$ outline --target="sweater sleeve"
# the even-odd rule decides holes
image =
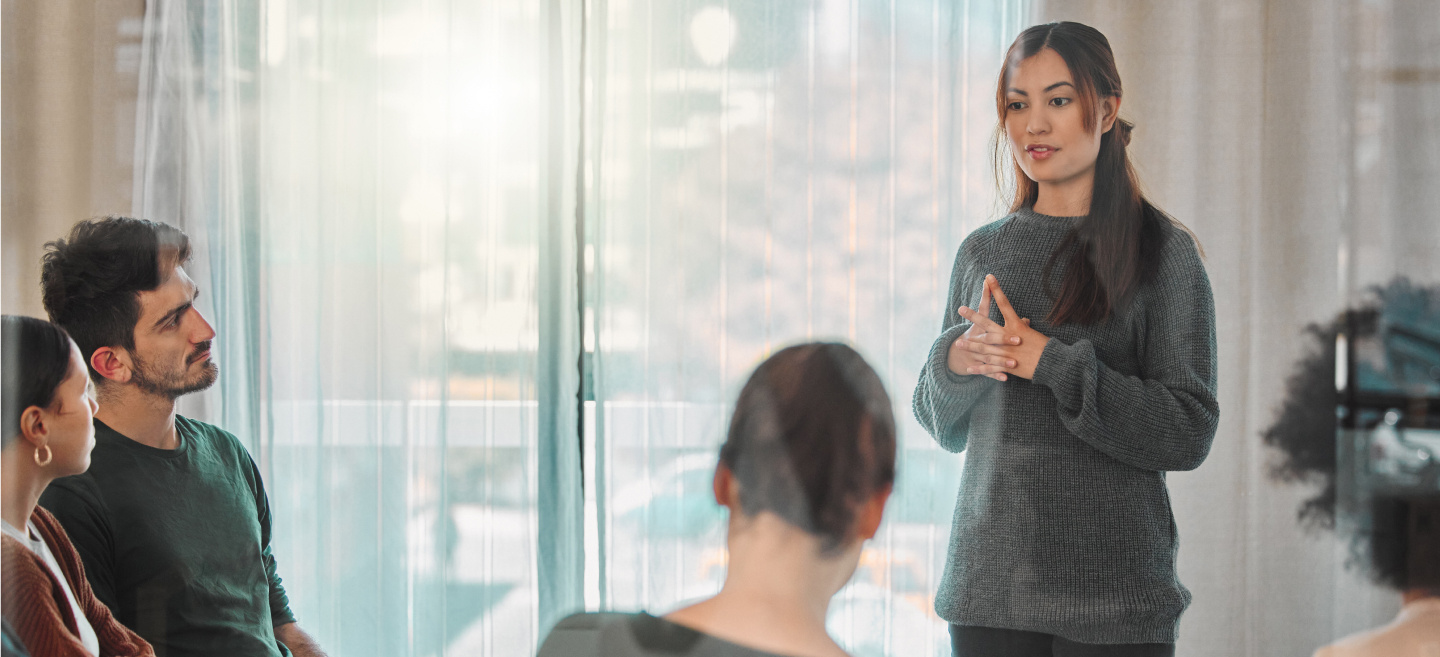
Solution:
[[[271,547],[272,523],[271,511],[260,473],[253,460],[244,452],[250,467],[258,519],[261,530],[261,554],[269,589],[269,604],[271,616],[271,623],[274,628],[297,621],[288,603],[288,597],[284,588]]]
[[[976,235],[972,234],[960,246],[953,269],[940,335],[931,347],[914,392],[912,406],[916,419],[944,449],[953,452],[963,451],[967,447],[970,415],[976,403],[1002,383],[985,376],[956,374],[948,368],[949,347],[972,325],[957,314],[957,309],[962,305],[978,306],[984,273],[978,271],[971,255]]]
[[[71,617],[69,601],[65,601],[65,610],[59,606],[66,595],[61,591],[41,558],[7,535],[3,540],[3,603],[4,615],[11,623],[20,641],[32,655],[51,657],[93,657],[67,622]]]
[[[72,591],[86,618],[95,632],[99,643],[101,657],[154,657],[153,649],[143,638],[117,621],[110,610],[96,598],[86,576],[80,556],[57,520],[42,508],[36,507],[35,521],[45,534],[46,541],[64,570]]]
[[[1218,426],[1218,417],[1214,301],[1209,281],[1194,243],[1186,233],[1175,233],[1167,243],[1156,280],[1136,300],[1142,320],[1139,377],[1117,373],[1098,358],[1092,342],[1082,339],[1068,345],[1057,339],[1050,340],[1038,361],[1033,381],[1049,388],[1057,399],[1059,416],[1067,428],[1082,440],[1115,459],[1141,469],[1160,471],[1193,470],[1205,460]]]
[[[91,480],[84,474],[55,480],[48,486],[40,499],[40,506],[49,511],[59,523],[81,558],[86,576],[96,598],[109,609],[116,609],[118,601],[114,581],[113,538],[107,512]]]

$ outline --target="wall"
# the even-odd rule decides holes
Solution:
[[[0,18],[3,70],[0,76],[0,114],[3,118],[3,152],[0,156],[0,231],[3,235],[3,251],[0,255],[0,311],[44,317],[39,292],[39,262],[44,242],[62,236],[75,221],[97,214],[130,213],[135,119],[144,0],[5,0]]]

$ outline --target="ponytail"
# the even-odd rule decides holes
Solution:
[[[1158,229],[1162,214],[1141,195],[1136,174],[1125,152],[1135,126],[1125,119],[1117,119],[1111,129],[1103,135],[1095,167],[1094,184],[1089,211],[1066,236],[1051,255],[1042,271],[1042,284],[1046,290],[1053,290],[1051,282],[1057,265],[1064,261],[1064,274],[1047,320],[1052,326],[1064,323],[1094,324],[1127,307],[1140,284],[1152,279],[1158,267],[1161,235]]]

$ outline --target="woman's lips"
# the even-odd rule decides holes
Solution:
[[[1032,145],[1025,148],[1027,153],[1033,160],[1045,160],[1052,156],[1058,149],[1047,145]]]

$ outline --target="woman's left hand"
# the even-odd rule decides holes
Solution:
[[[1028,379],[1032,379],[1040,357],[1050,338],[1030,327],[1028,319],[1020,318],[1006,297],[994,275],[987,275],[985,281],[996,306],[1002,314],[1004,324],[997,327],[1006,334],[1021,337],[1020,345],[1002,344],[989,344],[979,341],[966,341],[966,348],[978,354],[1001,357],[1003,361],[1014,362],[1014,366],[994,365],[980,365],[969,368],[973,374],[987,374],[1002,372]],[[965,318],[976,324],[994,322],[972,310]]]

